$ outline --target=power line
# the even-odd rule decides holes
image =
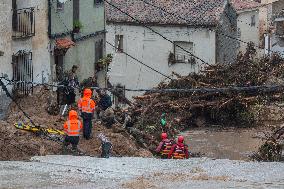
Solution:
[[[144,27],[150,30],[154,33],[158,35],[164,39],[165,40],[173,44],[189,54],[193,57],[201,61],[203,64],[210,65],[210,64],[206,62],[202,59],[199,57],[195,55],[191,52],[187,50],[179,45],[176,44],[172,41],[161,34],[145,24],[139,20],[135,18],[126,12],[122,10],[118,7],[106,0],[104,0],[105,2],[119,11],[126,15],[130,18],[134,20],[138,23],[142,25]]]
[[[139,60],[131,55],[123,51],[121,52],[123,53],[134,60],[150,69],[169,79],[172,80],[172,78],[168,76],[153,68]],[[119,48],[107,41],[105,42],[116,49],[117,49]]]
[[[33,125],[38,128],[40,127],[38,126],[37,126],[31,118],[18,103],[12,96],[9,92],[7,88],[3,82],[1,77],[0,79],[0,85],[5,93],[6,93],[6,96],[10,98],[16,105],[21,111],[24,115],[27,119],[28,118],[32,125]]]
[[[173,79],[171,77],[166,75],[167,74],[164,74],[150,66],[144,63],[131,55],[123,51],[121,52],[123,53],[136,61],[141,64],[147,67],[157,73],[158,73],[163,76],[171,80]],[[55,11],[58,16],[58,17],[65,27],[68,32],[68,29],[63,20],[57,12]],[[118,49],[118,47],[116,47],[109,42],[107,41],[105,42],[116,49]],[[54,10],[55,10],[54,6],[52,5],[51,5]]]
[[[126,91],[141,92],[149,92],[156,93],[154,92],[161,93],[177,93],[175,92],[184,93],[197,93],[195,92],[204,93],[219,93],[238,92],[251,92],[260,91],[268,92],[283,91],[284,89],[284,85],[257,85],[255,86],[233,86],[218,88],[199,88],[183,89],[177,88],[153,89],[133,89],[125,88]],[[94,87],[90,87],[88,88],[95,89],[101,89],[112,90],[116,88],[104,88]],[[36,83],[38,85],[42,85],[44,86],[46,84]],[[21,83],[26,83],[23,81],[20,81]],[[28,83],[31,83],[29,82],[25,82]],[[61,85],[57,85],[60,86],[61,88]]]
[[[49,140],[50,140],[60,143],[58,142],[62,142],[60,138],[53,138],[46,133],[40,126],[35,124],[35,123],[32,119],[28,114],[14,98],[9,92],[6,86],[3,82],[2,79],[4,78],[0,78],[0,85],[5,93],[6,93],[6,96],[10,98],[16,105],[19,109],[30,122],[33,126],[39,129],[40,137],[45,138]],[[5,80],[7,80],[6,77]],[[31,82],[26,82],[29,83]],[[46,84],[41,84],[44,85]]]
[[[141,1],[156,8],[161,10],[166,13],[181,19],[187,21],[187,22],[191,22],[192,20],[186,18],[176,14],[176,13],[169,12],[169,11],[161,7],[149,2],[145,0],[139,0]],[[251,42],[247,42],[242,40],[229,35],[223,33],[219,31],[218,34],[220,34],[226,37],[237,41],[243,43],[248,44]],[[275,51],[273,51],[269,49],[262,48],[258,45],[256,44],[254,45],[260,49],[263,49],[269,51],[269,52],[273,52],[282,54],[282,53]],[[225,12],[226,17],[229,19],[230,19],[230,16]],[[212,31],[211,28],[208,28],[208,30]],[[211,8],[213,8],[212,6]],[[195,21],[197,21],[196,19]]]

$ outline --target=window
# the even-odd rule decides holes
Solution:
[[[190,63],[193,61],[193,57],[187,52],[193,53],[193,43],[191,42],[179,41],[175,41],[174,44],[174,54],[175,62],[178,63]]]
[[[251,27],[255,26],[256,25],[255,16],[254,14],[252,17],[251,15]]]
[[[97,63],[102,57],[103,59],[103,41],[102,39],[96,42],[95,43],[95,63]]]
[[[277,21],[276,24],[276,34],[279,36],[283,36],[284,38],[284,21]]]
[[[115,51],[119,53],[122,53],[123,51],[123,35],[115,35]]]
[[[32,56],[32,52],[28,52],[21,50],[12,56],[13,79],[13,80],[18,81],[33,82],[33,71]],[[22,95],[27,95],[33,92],[33,86],[32,84],[24,83],[17,83],[13,86],[13,90],[17,92],[17,94]]]
[[[64,4],[61,0],[57,0],[57,10],[63,10],[64,8]]]
[[[31,37],[35,35],[35,11],[33,7],[29,8],[15,9],[13,11],[12,22],[12,26],[13,30],[12,37],[15,38],[20,38]]]
[[[103,0],[94,0],[94,4],[97,5],[98,4],[102,4],[103,2]]]

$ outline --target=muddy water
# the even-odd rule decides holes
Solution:
[[[263,142],[260,136],[264,136],[262,129],[235,129],[230,129],[223,130],[217,129],[196,129],[192,130],[182,133],[185,137],[186,142],[189,146],[190,151],[195,152],[200,152],[208,157],[219,159],[243,160],[247,160],[249,155],[258,149]]]

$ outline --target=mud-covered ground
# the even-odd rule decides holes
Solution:
[[[193,188],[284,188],[284,178],[283,174],[284,168],[284,163],[265,163],[225,160],[214,160],[206,158],[196,158],[185,160],[164,160],[149,158],[111,158],[107,159],[78,156],[48,156],[44,157],[36,157],[32,158],[32,162],[0,162],[0,188],[20,189],[21,188],[113,188],[142,189],[147,188],[157,189],[178,188],[182,189]]]
[[[28,119],[23,114],[15,104],[16,103],[12,103],[7,111],[7,116],[4,120],[0,120],[0,147],[1,151],[0,156],[0,160],[26,160],[33,156],[40,155],[56,154],[58,155],[62,153],[62,144],[35,136],[34,134],[26,131],[19,130],[14,127],[14,123],[20,122],[25,123],[29,123]],[[120,156],[133,156],[150,157],[153,155],[148,151],[140,148],[133,137],[128,134],[120,125],[115,125],[112,129],[108,129],[98,122],[93,119],[93,137],[90,141],[85,140],[81,137],[79,149],[86,154],[96,156],[100,154],[99,148],[100,146],[100,142],[96,136],[100,133],[104,133],[111,141],[113,145],[113,155]],[[50,90],[46,90],[43,88],[36,88],[34,94],[34,95],[19,100],[19,103],[35,123],[43,127],[54,128],[62,130],[63,126],[65,120],[60,120],[58,116],[49,115],[46,110],[49,104],[54,102],[55,96]]]

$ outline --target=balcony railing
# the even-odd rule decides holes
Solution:
[[[13,33],[12,37],[15,38],[23,38],[30,37],[35,35],[35,12],[33,6],[32,8],[28,8],[22,9],[13,10],[13,19],[12,21]]]

